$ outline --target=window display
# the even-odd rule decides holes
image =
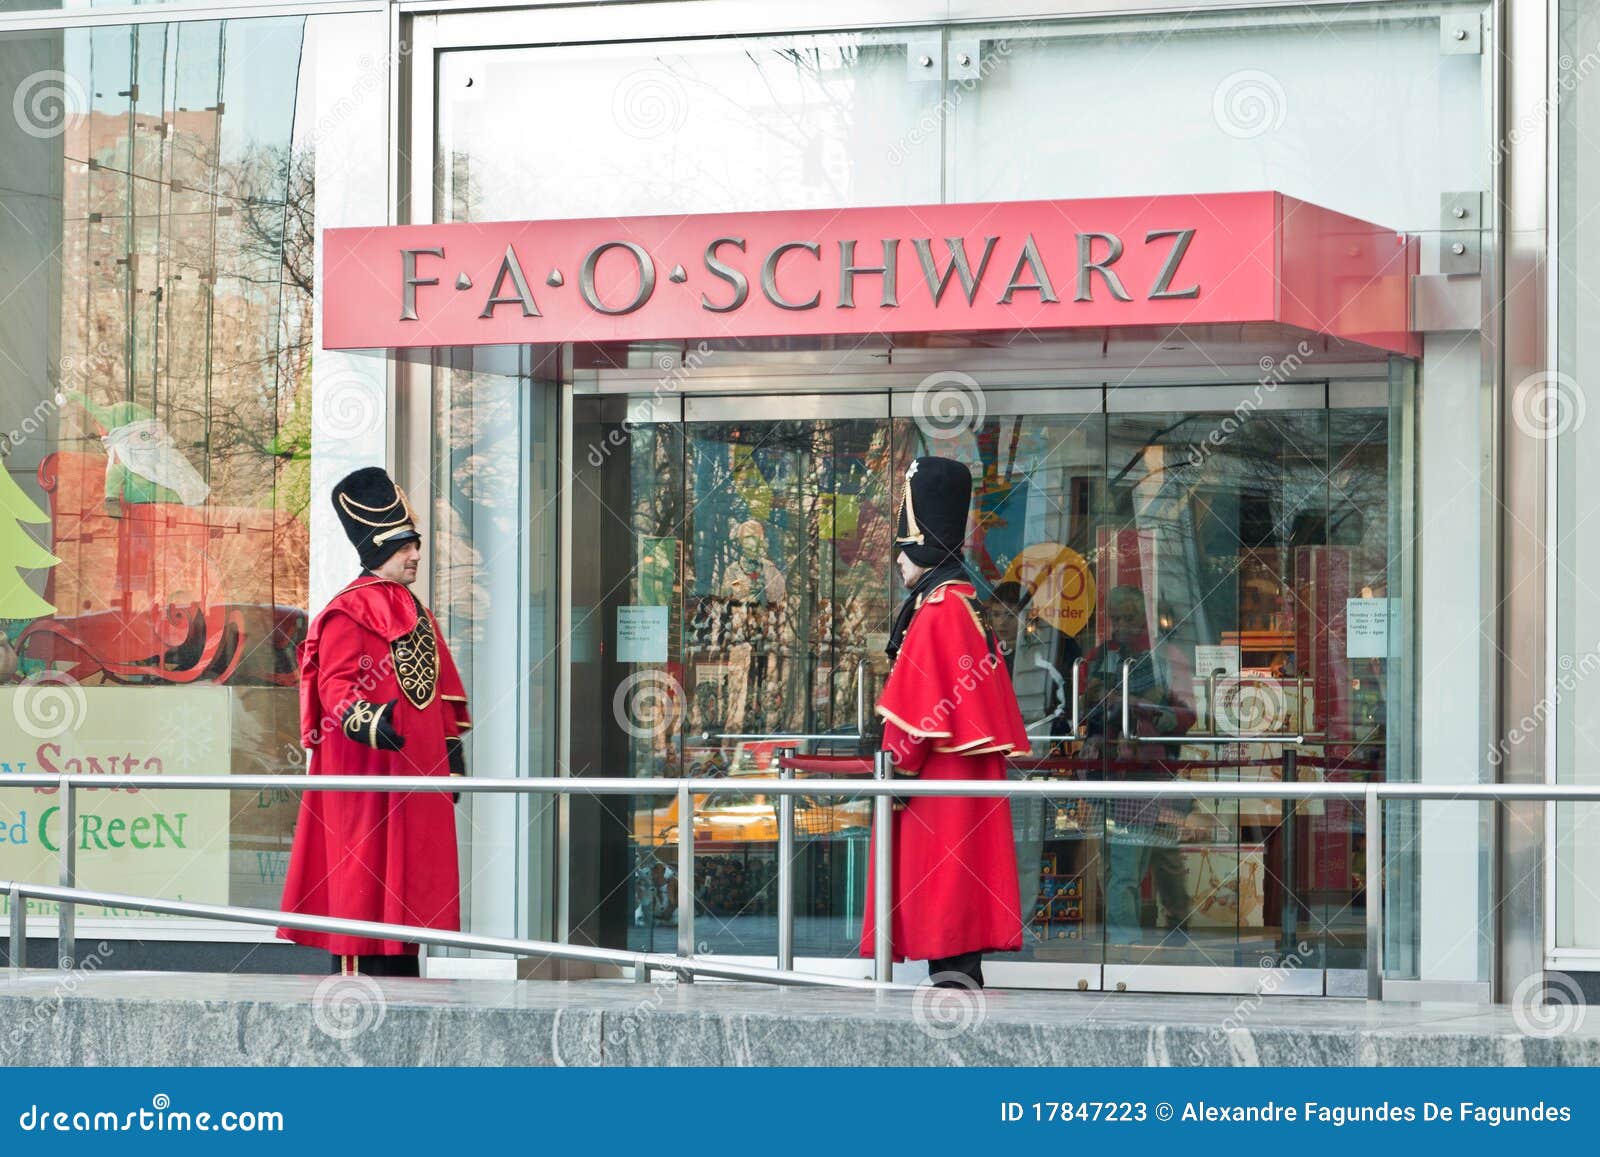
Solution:
[[[302,771],[295,712],[298,654],[310,598],[309,484],[316,186],[312,145],[295,131],[308,20],[301,17],[185,25],[77,26],[44,38],[7,34],[13,64],[48,51],[71,95],[55,120],[27,136],[17,175],[30,187],[1,193],[10,220],[27,223],[27,239],[7,234],[31,280],[16,287],[30,300],[28,319],[0,331],[0,358],[9,368],[0,404],[0,699],[0,766],[12,771],[139,769],[156,774]],[[297,801],[272,792],[124,793],[84,793],[79,875],[88,886],[266,907],[277,905]],[[0,791],[0,825],[29,839],[4,843],[15,878],[53,881],[56,869],[43,841],[61,838],[42,818],[46,794]],[[171,918],[85,910],[85,915],[159,924]]]
[[[858,751],[857,680],[874,695],[885,625],[902,592],[889,586],[887,477],[922,452],[965,460],[975,479],[968,537],[980,595],[1006,656],[1034,748],[1013,774],[1057,781],[1068,794],[1073,779],[1235,781],[1382,776],[1386,763],[1386,655],[1353,656],[1346,619],[1351,599],[1383,598],[1388,588],[1388,430],[1385,410],[1266,410],[1248,421],[1205,410],[1206,390],[1193,390],[1195,409],[1176,413],[998,414],[937,440],[915,420],[747,421],[651,424],[633,429],[627,466],[639,534],[612,554],[635,573],[608,572],[618,611],[667,600],[665,662],[618,661],[617,680],[660,693],[638,699],[626,729],[632,773],[750,777],[749,794],[696,801],[696,858],[736,856],[741,872],[711,873],[736,900],[696,930],[710,952],[754,953],[774,937],[777,797],[760,791],[776,746],[843,755]],[[1012,803],[1026,936],[1017,960],[1234,965],[1288,950],[1314,928],[1318,963],[1355,967],[1363,944],[1363,824],[1358,808],[1252,799],[1090,801],[1063,797]],[[869,802],[799,798],[798,953],[848,957],[862,906]],[[677,802],[639,799],[629,829],[634,888],[627,933],[630,946],[663,948],[675,897],[661,902],[662,878],[676,869]],[[1227,439],[1209,436],[1223,416],[1235,419]],[[1122,733],[1124,681],[1132,730]]]

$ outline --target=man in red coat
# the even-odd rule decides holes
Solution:
[[[887,648],[892,667],[876,710],[884,721],[883,748],[893,754],[896,774],[929,779],[1006,780],[1005,756],[1030,745],[999,645],[981,615],[963,557],[972,478],[966,465],[946,458],[917,458],[907,472],[896,535],[897,565],[910,594],[897,615]],[[982,953],[1020,950],[1023,933],[1010,805],[1005,798],[912,797],[894,816],[892,943],[895,958],[928,959],[931,981],[946,987],[982,987]],[[870,871],[861,952],[871,956],[875,934]]]
[[[301,653],[301,728],[313,775],[463,775],[462,738],[470,723],[463,685],[434,617],[411,592],[420,561],[420,536],[404,494],[381,468],[365,468],[345,477],[332,492],[335,509],[360,558],[363,573],[333,598],[312,623]],[[452,799],[446,793],[308,792],[303,794],[283,896],[284,911],[453,930],[460,927],[457,847]],[[418,976],[417,945],[341,934],[279,929],[278,936],[332,952],[334,972]]]

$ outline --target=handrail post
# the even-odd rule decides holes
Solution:
[[[1081,682],[1081,671],[1086,664],[1086,660],[1079,658],[1074,660],[1070,669],[1071,721],[1071,736],[1074,740],[1079,737],[1081,723],[1080,712]]]
[[[857,663],[855,673],[857,685],[857,734],[858,738],[866,735],[867,731],[867,680],[870,669],[870,658],[862,657]]]
[[[1218,677],[1227,674],[1226,668],[1216,666],[1207,677],[1207,711],[1209,715],[1209,722],[1213,734],[1223,734],[1218,709]]]
[[[888,983],[892,978],[893,951],[892,930],[893,798],[885,793],[874,797],[873,810],[874,944],[874,980]],[[879,782],[886,782],[892,778],[892,754],[881,749],[874,755],[874,778]]]
[[[69,778],[62,777],[63,802],[61,806],[62,826],[62,841],[58,855],[60,886],[70,888],[76,886],[75,867],[77,836],[75,787]],[[70,970],[74,965],[75,953],[75,904],[63,900],[58,905],[58,936],[57,967]]]
[[[1282,800],[1283,895],[1280,922],[1280,953],[1286,958],[1295,955],[1299,937],[1298,855],[1297,836],[1298,813],[1297,802],[1293,797]],[[1287,783],[1299,782],[1298,749],[1286,745],[1280,754],[1283,781]]]
[[[693,958],[696,949],[694,919],[695,898],[694,879],[694,801],[687,779],[678,786],[677,847],[678,893],[677,918],[677,955],[683,959]],[[683,971],[677,977],[682,983],[693,983],[693,972]]]
[[[1130,684],[1130,672],[1136,660],[1130,659],[1124,659],[1121,665],[1121,692],[1122,696],[1121,711],[1122,737],[1126,738],[1134,734],[1130,714],[1129,688]]]
[[[1383,949],[1384,921],[1383,917],[1385,860],[1383,803],[1376,786],[1369,784],[1366,793],[1366,879],[1367,996],[1369,1000],[1383,1000]]]
[[[10,914],[9,965],[13,973],[25,967],[26,943],[26,901],[18,885],[14,882],[9,892]]]
[[[794,968],[794,919],[793,862],[795,855],[795,797],[784,793],[778,799],[778,861],[776,878],[778,931],[777,936],[777,969],[788,971]],[[787,763],[795,754],[796,748],[779,748],[774,755],[778,763],[780,780],[794,780],[795,769]]]

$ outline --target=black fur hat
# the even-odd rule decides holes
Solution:
[[[415,524],[415,518],[404,493],[381,467],[368,467],[354,471],[334,486],[332,493],[333,504],[346,533],[357,550],[363,569],[372,570],[380,566],[403,545],[421,538]]]
[[[971,473],[966,465],[953,459],[938,457],[922,457],[914,460],[906,474],[896,531],[896,549],[904,552],[914,564],[925,567],[933,567],[950,558],[960,559],[963,555],[972,487]]]

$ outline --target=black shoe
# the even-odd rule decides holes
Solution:
[[[334,974],[401,977],[420,977],[420,959],[417,953],[393,955],[364,954],[356,956],[332,954],[330,971]]]
[[[929,976],[943,978],[933,981],[933,986],[971,989],[984,987],[981,953],[973,952],[929,960]]]

